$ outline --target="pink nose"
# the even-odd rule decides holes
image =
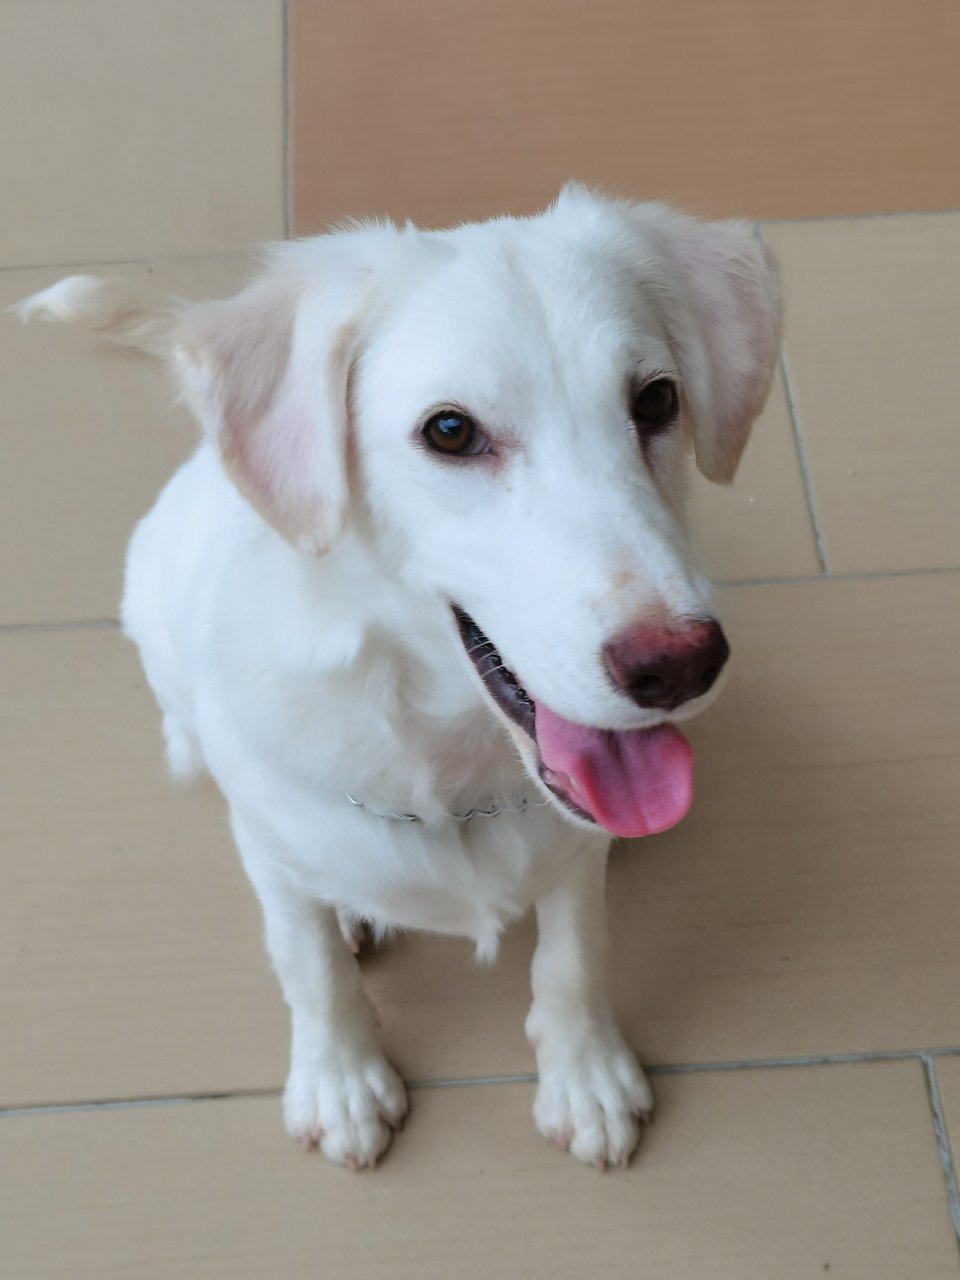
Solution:
[[[639,626],[622,633],[603,646],[602,655],[605,667],[616,686],[639,706],[652,709],[673,710],[691,700],[702,696],[713,686],[729,656],[729,646],[718,621],[709,619],[685,623],[678,628]]]

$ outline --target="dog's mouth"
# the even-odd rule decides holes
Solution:
[[[673,724],[663,723],[651,728],[619,731],[589,727],[566,720],[529,695],[517,675],[506,667],[494,643],[465,611],[454,604],[453,609],[462,643],[490,698],[502,712],[530,738],[537,751],[539,777],[555,798],[577,818],[600,825],[619,837],[634,837],[654,834],[672,827],[686,815],[692,799],[692,749]]]

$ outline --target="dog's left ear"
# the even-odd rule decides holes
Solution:
[[[738,221],[701,222],[656,204],[634,206],[630,214],[645,243],[655,250],[652,260],[644,263],[657,287],[670,342],[679,364],[691,423],[698,467],[709,480],[727,484],[734,476],[754,422],[767,399],[776,366],[781,328],[781,301],[777,263],[761,243],[752,224]]]

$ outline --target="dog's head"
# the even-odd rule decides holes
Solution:
[[[627,836],[661,830],[681,818],[690,801],[690,751],[675,725],[711,700],[728,652],[704,579],[691,565],[682,523],[682,454],[691,443],[700,469],[713,481],[731,479],[772,379],[778,345],[779,301],[776,271],[749,224],[697,222],[660,206],[618,203],[569,187],[551,209],[537,218],[499,220],[435,234],[377,224],[279,248],[265,277],[239,296],[185,317],[176,354],[189,397],[240,490],[288,540],[308,554],[324,553],[347,526],[371,542],[395,575],[426,601],[439,601],[450,619],[451,661],[467,663],[516,741],[528,769],[575,818]]]

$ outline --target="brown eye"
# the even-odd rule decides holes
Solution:
[[[635,394],[632,405],[632,416],[637,429],[643,434],[655,434],[671,426],[677,417],[679,405],[677,390],[673,382],[665,378],[657,378],[640,388]]]
[[[422,434],[430,447],[443,454],[464,456],[480,452],[483,438],[475,423],[467,414],[451,409],[445,409],[432,415],[425,423]]]

